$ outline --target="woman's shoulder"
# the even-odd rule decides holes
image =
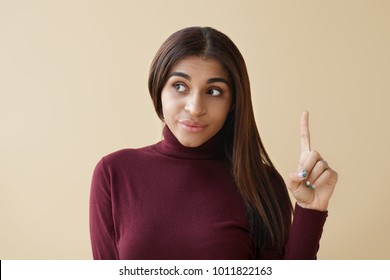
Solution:
[[[148,159],[156,155],[156,150],[155,145],[151,145],[139,148],[123,148],[107,154],[102,157],[100,161],[103,162],[105,166],[115,166],[132,163],[136,163],[143,160]]]
[[[152,155],[156,153],[156,144],[152,144],[154,145],[150,145],[138,148],[126,148],[120,149],[105,155],[102,157],[107,161],[115,161],[120,160],[127,159],[130,157],[143,157]]]

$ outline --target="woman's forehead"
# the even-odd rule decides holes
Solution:
[[[207,76],[219,77],[223,78],[228,79],[228,74],[226,70],[221,63],[217,60],[213,58],[208,58],[196,56],[190,56],[184,58],[180,60],[170,69],[169,76],[175,73],[182,73],[182,76],[187,76],[187,78]]]

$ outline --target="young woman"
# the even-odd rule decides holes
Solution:
[[[337,175],[316,151],[311,151],[307,112],[303,113],[301,121],[301,153],[298,170],[290,174],[287,186],[273,165],[262,144],[255,122],[252,106],[249,80],[244,59],[235,45],[227,36],[212,28],[190,27],[172,34],[163,44],[157,53],[150,68],[149,89],[158,117],[165,123],[163,130],[164,139],[159,143],[139,149],[127,149],[115,152],[102,158],[97,165],[93,175],[90,202],[90,227],[93,255],[94,259],[315,259],[327,213],[327,206],[337,181]],[[298,202],[293,210],[288,194],[287,187]]]

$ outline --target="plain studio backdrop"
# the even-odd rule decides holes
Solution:
[[[318,150],[339,174],[339,181],[331,201],[318,256],[319,259],[390,259],[390,235],[389,134],[390,56],[390,1],[348,1],[344,0],[322,1],[230,1],[226,0],[106,1],[42,1],[0,0],[0,253],[0,259],[91,259],[88,217],[90,183],[94,166],[102,156],[122,148],[135,148],[153,144],[161,139],[161,124],[154,111],[147,88],[149,66],[157,49],[171,33],[188,26],[211,26],[227,34],[238,46],[246,60],[250,76],[257,124],[265,146],[280,173],[285,177],[296,168],[300,150],[299,135],[299,118],[303,110],[310,111],[312,148]]]

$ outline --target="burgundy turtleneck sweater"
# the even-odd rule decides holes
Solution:
[[[90,232],[94,259],[252,259],[256,258],[285,259],[315,259],[327,213],[302,208],[296,205],[288,240],[285,246],[284,252],[264,251],[258,255],[254,255],[244,204],[235,186],[228,164],[224,158],[221,135],[218,134],[200,147],[190,148],[182,146],[166,125],[163,131],[164,140],[154,145],[138,149],[127,149],[115,152],[102,158],[98,163],[93,174],[90,201]]]

